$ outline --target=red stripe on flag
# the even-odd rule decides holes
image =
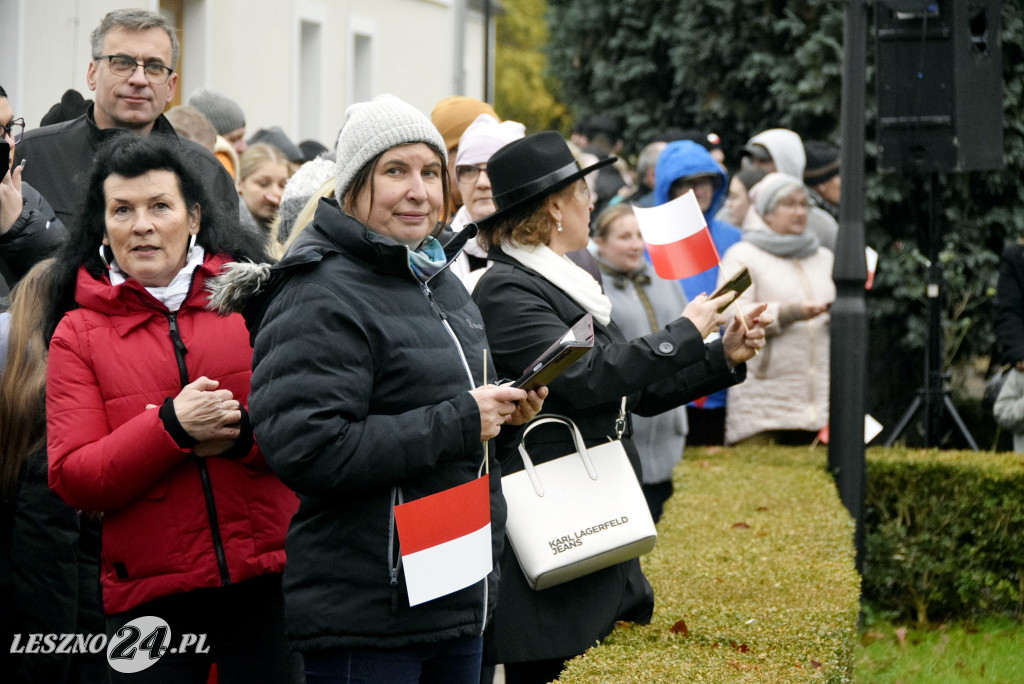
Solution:
[[[719,257],[706,225],[703,229],[681,240],[661,245],[647,243],[648,252],[657,273],[662,279],[683,279],[703,272],[718,265]]]
[[[395,515],[403,555],[411,554],[459,538],[476,531],[490,523],[489,475],[484,475],[474,481],[395,507]]]

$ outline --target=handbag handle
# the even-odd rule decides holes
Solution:
[[[526,436],[536,427],[546,424],[560,424],[570,430],[576,449],[584,464],[590,479],[597,480],[598,476],[588,453],[581,433],[573,421],[568,418],[553,414],[548,414],[534,419],[524,430],[518,448],[519,453],[523,461],[524,467],[537,495],[541,497],[545,496],[545,491],[537,473],[535,467],[526,450],[525,445]]]

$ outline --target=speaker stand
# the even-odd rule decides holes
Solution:
[[[939,257],[942,241],[938,202],[938,174],[934,172],[929,176],[928,199],[928,220],[926,229],[919,231],[919,245],[926,253],[929,264],[928,279],[926,290],[928,301],[928,328],[925,361],[924,386],[918,389],[916,396],[884,443],[887,448],[900,436],[920,409],[924,408],[924,425],[925,447],[939,447],[941,440],[940,430],[944,413],[948,413],[971,449],[978,452],[977,444],[964,423],[951,399],[947,384],[949,376],[942,372],[942,337],[941,320],[943,293],[943,272]]]

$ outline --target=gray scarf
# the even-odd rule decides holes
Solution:
[[[770,230],[751,230],[744,233],[742,239],[749,242],[774,255],[782,257],[790,257],[800,259],[808,257],[814,254],[820,246],[820,240],[816,235],[807,231],[801,234],[781,234]]]

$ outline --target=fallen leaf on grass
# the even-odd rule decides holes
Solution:
[[[723,466],[714,464],[710,461],[706,460],[698,461],[698,465],[701,469],[709,471],[713,473],[718,473],[723,470]]]
[[[887,638],[885,634],[881,632],[875,631],[871,631],[864,633],[862,639],[862,643],[866,646],[876,642],[885,640]]]
[[[749,652],[749,647],[745,644],[738,644],[734,641],[730,641],[730,646],[739,652],[745,653]]]
[[[688,636],[688,629],[687,625],[684,620],[678,620],[670,629],[671,633],[680,634],[685,637]]]
[[[904,627],[899,627],[894,630],[898,643],[901,647],[905,647],[906,645],[907,629]]]
[[[732,667],[738,670],[761,670],[760,665],[754,664],[741,663],[734,660],[730,660],[727,664]]]
[[[749,529],[750,525],[745,522],[739,522],[735,523],[731,526],[735,529]]]
[[[812,659],[811,661],[810,659],[810,664],[813,669],[823,669],[823,666],[821,662]]]
[[[615,624],[617,628],[624,629],[630,629],[634,626],[633,622],[618,620]]]

